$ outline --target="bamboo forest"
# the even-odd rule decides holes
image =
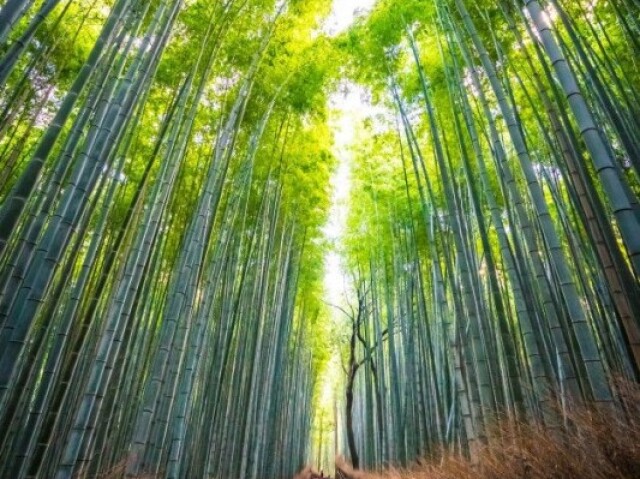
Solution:
[[[0,0],[0,478],[343,479],[636,478],[640,476],[640,8],[639,0]]]

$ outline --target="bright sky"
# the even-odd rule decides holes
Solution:
[[[338,89],[329,96],[330,124],[334,137],[333,153],[339,163],[331,180],[333,191],[328,221],[323,229],[326,239],[332,244],[325,254],[324,271],[325,301],[331,305],[345,306],[350,297],[351,285],[343,263],[343,257],[341,253],[343,239],[346,229],[352,181],[353,148],[357,145],[359,129],[364,120],[379,113],[379,108],[372,107],[368,100],[367,90],[348,80],[343,79]],[[342,394],[341,378],[342,374],[339,355],[334,350],[334,355],[320,377],[322,387],[319,407],[326,412],[332,412],[336,395]],[[329,305],[330,322],[334,325],[331,329],[342,328],[346,320],[342,312]],[[323,445],[334,450],[335,446],[332,442],[333,436],[331,430],[325,430],[325,440],[330,442]],[[318,467],[332,468],[333,464],[319,464]]]
[[[365,15],[373,6],[376,0],[333,0],[332,12],[325,23],[323,30],[330,35],[336,35],[349,28],[358,16]]]
[[[346,303],[349,286],[343,266],[340,251],[342,239],[346,230],[351,182],[352,147],[357,143],[357,129],[364,119],[372,113],[371,107],[364,99],[366,90],[347,80],[343,80],[337,90],[329,96],[330,124],[334,137],[333,153],[337,159],[338,165],[331,181],[333,191],[329,219],[323,230],[326,238],[332,245],[326,254],[324,279],[325,289],[325,301],[331,304],[338,305]],[[366,14],[372,7],[376,0],[333,0],[333,9],[322,29],[326,34],[334,36],[349,28],[358,16]],[[340,376],[340,361],[338,357],[333,357],[321,380],[323,384],[320,407],[331,411],[336,392],[337,381]],[[331,315],[338,320],[337,315],[342,314],[329,306]],[[317,466],[330,467],[329,463]]]
[[[348,212],[348,204],[351,185],[351,150],[356,140],[356,125],[364,118],[366,107],[362,102],[356,86],[345,82],[345,92],[336,92],[331,95],[330,100],[331,119],[330,123],[334,134],[334,154],[339,162],[331,182],[333,189],[332,203],[327,224],[324,229],[324,233],[333,246],[325,256],[325,285],[328,303],[338,305],[344,303],[347,286],[339,252],[340,241],[345,231]]]
[[[357,143],[357,128],[366,118],[374,115],[378,111],[366,100],[367,90],[344,78],[336,91],[329,96],[330,122],[334,137],[334,148],[333,152],[337,159],[338,165],[331,182],[333,189],[332,204],[329,214],[329,219],[324,229],[325,235],[332,245],[325,257],[325,281],[326,301],[335,305],[344,305],[349,290],[349,286],[342,263],[340,252],[341,240],[345,233],[351,184],[352,147]],[[322,28],[327,34],[336,35],[350,27],[357,18],[370,12],[377,0],[334,0],[332,12]]]

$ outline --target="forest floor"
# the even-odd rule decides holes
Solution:
[[[347,462],[341,459],[336,460],[339,478],[341,473],[344,479],[490,479],[503,478],[526,479],[640,479],[640,387],[626,387],[625,400],[619,406],[619,412],[581,409],[570,414],[570,427],[563,430],[545,428],[505,421],[498,425],[501,434],[489,434],[490,437],[503,437],[500,441],[491,442],[480,451],[474,462],[449,455],[443,455],[420,461],[406,470],[394,469],[374,473],[353,470]],[[307,479],[314,476],[306,475],[297,479]]]

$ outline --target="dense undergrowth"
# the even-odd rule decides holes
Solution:
[[[576,407],[567,414],[567,424],[554,429],[504,419],[495,425],[499,429],[488,436],[503,438],[486,445],[473,460],[448,453],[419,460],[412,467],[404,469],[390,468],[376,472],[356,470],[342,457],[336,458],[336,469],[334,479],[493,479],[498,478],[521,479],[633,479],[640,477],[640,385],[627,383],[619,386],[621,400],[616,410],[604,410],[593,407]],[[114,479],[125,477],[125,461],[100,479]],[[314,479],[321,476],[312,467],[307,467],[293,479]],[[136,476],[140,479],[152,479],[157,476],[147,474]]]
[[[447,454],[422,460],[409,469],[390,469],[380,472],[355,471],[344,459],[337,460],[337,468],[347,479],[489,479],[502,478],[525,479],[610,479],[614,478],[631,479],[640,477],[640,388],[636,385],[626,385],[619,411],[604,411],[591,408],[581,408],[568,415],[570,422],[565,429],[551,429],[504,420],[497,425],[502,431],[491,437],[503,437],[500,441],[492,442],[482,449],[474,461]]]

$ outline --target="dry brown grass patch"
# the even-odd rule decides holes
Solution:
[[[403,470],[392,469],[375,473],[355,471],[344,461],[339,461],[338,466],[349,479],[494,479],[499,478],[524,479],[640,479],[640,386],[620,382],[616,387],[621,399],[619,407],[616,411],[595,408],[583,408],[571,413],[568,418],[569,426],[565,429],[549,429],[537,425],[517,424],[506,420],[496,426],[501,432],[490,436],[502,438],[483,447],[473,465],[468,460],[446,454],[436,460],[424,461],[419,465]]]

